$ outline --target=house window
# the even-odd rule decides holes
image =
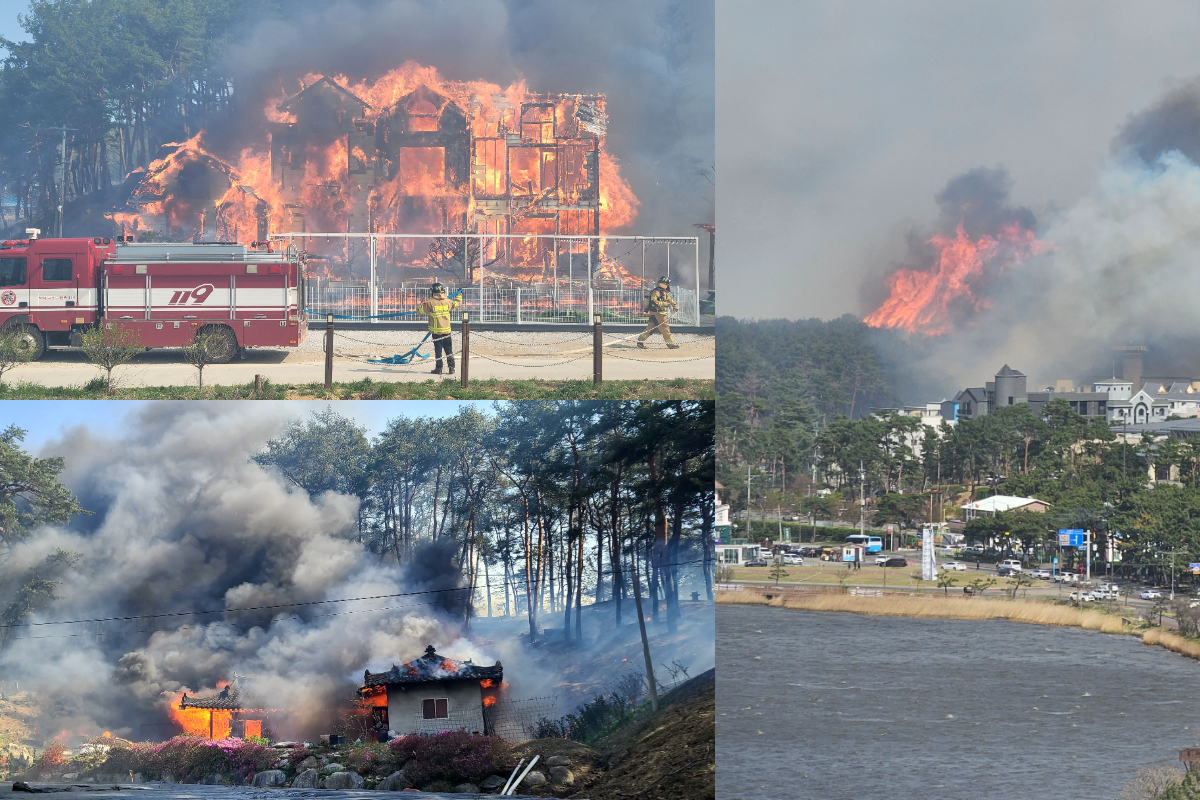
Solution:
[[[423,700],[423,719],[448,719],[448,699],[427,699]]]
[[[372,709],[372,719],[374,727],[382,726],[386,729],[389,725],[388,707],[384,706],[374,706]]]
[[[262,737],[262,720],[245,720],[244,725],[244,738],[257,737]]]

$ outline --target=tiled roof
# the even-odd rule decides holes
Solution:
[[[432,645],[427,647],[424,655],[410,662],[392,666],[391,670],[375,673],[365,670],[363,684],[364,688],[368,687],[453,680],[493,680],[498,682],[503,679],[503,669],[499,660],[491,667],[475,665],[469,660],[461,661],[447,658],[437,653]]]
[[[234,681],[222,689],[219,694],[203,698],[190,697],[184,693],[180,705],[180,709],[192,708],[225,710],[242,710],[246,708],[247,704],[243,696],[239,680],[235,677]]]

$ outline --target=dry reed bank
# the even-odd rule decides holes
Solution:
[[[1042,601],[951,597],[926,597],[897,595],[865,596],[842,594],[819,594],[768,598],[758,592],[742,591],[718,592],[716,599],[718,603],[764,605],[781,608],[815,611],[856,613],[870,615],[973,620],[1004,620],[1050,626],[1073,627],[1105,633],[1138,636],[1145,645],[1157,645],[1200,662],[1200,641],[1184,637],[1160,627],[1145,627],[1144,623],[1131,625],[1118,616],[1098,610],[1080,608]]]

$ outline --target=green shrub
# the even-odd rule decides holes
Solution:
[[[365,776],[385,772],[389,774],[399,768],[401,762],[394,751],[386,743],[367,743],[352,745],[338,752],[338,760],[350,770]]]

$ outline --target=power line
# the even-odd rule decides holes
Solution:
[[[4,629],[56,625],[127,621],[162,618],[268,610],[368,600],[388,599],[400,597],[462,591],[469,591],[468,587],[419,591],[329,600],[308,601],[261,606],[199,611],[175,612],[70,620],[23,623],[0,625],[0,629]]]
[[[307,601],[259,606],[209,610],[176,612],[53,621],[19,623],[0,625],[0,629],[30,628],[57,625],[117,622],[204,615],[261,611],[371,600],[376,600],[452,592],[471,592],[470,586],[435,590],[428,590],[349,598]],[[403,606],[340,612],[312,617],[319,618],[355,613],[363,613],[409,607],[428,604],[412,604]],[[690,564],[703,563],[703,559],[673,562],[659,566],[678,566]],[[60,637],[22,637],[23,639],[42,638],[62,638]],[[64,636],[95,635],[94,634],[71,634]],[[181,626],[176,630],[186,628],[192,626]],[[476,590],[482,588],[477,585]]]
[[[350,611],[334,612],[329,614],[315,615],[309,619],[317,619],[355,614],[379,612],[409,608],[432,604],[428,602],[424,603],[412,603],[403,605]],[[19,641],[41,639],[72,638],[83,637],[95,637],[107,635],[104,632],[88,632],[65,634],[58,634],[39,636],[24,636],[14,637],[8,641]],[[174,631],[179,631],[203,627],[199,625],[183,625],[169,630]],[[151,633],[169,629],[161,628],[157,628],[147,631],[137,631],[141,633]],[[292,618],[301,619],[298,615],[292,615]]]

